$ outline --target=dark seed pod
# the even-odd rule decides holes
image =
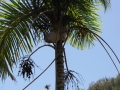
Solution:
[[[33,71],[32,70],[34,67],[34,62],[28,57],[23,57],[19,65],[21,66],[19,66],[20,70],[18,72],[18,76],[21,76],[22,75],[24,79],[29,78],[30,80],[31,76],[32,74],[33,76]],[[27,59],[26,60],[26,58],[27,58]]]

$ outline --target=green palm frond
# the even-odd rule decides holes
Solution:
[[[110,0],[100,0],[100,1],[105,9],[106,11],[109,6],[110,8]]]
[[[110,0],[88,0],[95,3],[99,3],[99,4],[103,5],[103,6],[105,10],[106,11],[109,6],[110,8]]]
[[[71,45],[82,49],[85,49],[86,45],[88,47],[90,47],[90,45],[94,45],[94,42],[95,38],[93,34],[86,31],[86,28],[88,28],[88,29],[93,31],[94,33],[99,34],[100,32],[100,27],[99,22],[100,18],[99,17],[96,13],[96,12],[98,9],[92,6],[95,6],[90,3],[86,2],[87,4],[87,5],[83,7],[87,9],[85,10],[80,9],[80,7],[79,6],[75,7],[72,7],[71,10],[68,11],[68,13],[72,12],[74,14],[71,14],[74,19],[75,20],[71,21],[69,31],[70,31],[69,35],[70,34],[68,38],[68,43],[69,41]]]
[[[28,53],[32,51],[32,47],[37,44],[37,41],[40,40],[40,31],[37,27],[33,27],[34,21],[37,17],[39,13],[44,11],[45,7],[43,6],[41,9],[41,2],[39,6],[38,4],[37,10],[36,7],[34,5],[34,1],[36,2],[36,0],[30,2],[27,1],[29,0],[23,0],[23,2],[22,3],[18,1],[12,0],[11,1],[11,3],[3,2],[1,2],[0,15],[0,61],[5,63],[7,67],[8,65],[9,67],[12,71],[12,65],[16,64],[17,60],[22,56],[21,50],[24,54],[24,52]],[[41,25],[41,31],[43,28],[44,24]],[[38,22],[40,23],[45,22],[42,20]],[[4,71],[0,73],[1,75]],[[41,18],[44,18],[42,15]],[[31,5],[32,3],[33,5]],[[9,73],[8,74],[9,76]]]

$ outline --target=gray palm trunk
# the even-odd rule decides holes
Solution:
[[[64,47],[62,46],[62,42],[60,41],[59,40],[56,44],[55,56],[56,56],[55,64],[56,72],[55,70],[56,74],[56,83],[55,87],[56,89],[54,90],[64,90],[64,64],[63,55]]]
[[[62,27],[64,26],[60,25],[61,21],[55,22],[57,21],[53,21],[56,20],[54,16],[52,17],[50,17],[50,19],[52,22],[53,27],[53,31],[52,31],[49,33],[44,33],[44,40],[49,43],[55,43],[55,59],[56,57],[55,62],[55,68],[56,70],[55,71],[56,75],[56,79],[55,90],[64,90],[64,64],[63,55],[64,49],[63,42],[65,41],[67,34],[65,33],[66,29]]]

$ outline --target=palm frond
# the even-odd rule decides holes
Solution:
[[[99,0],[102,4],[104,7],[106,11],[107,9],[110,5],[110,0]]]
[[[41,2],[34,4],[37,1],[35,0],[35,1],[22,0],[22,2],[18,1],[20,0],[14,1],[16,0],[11,0],[11,3],[9,2],[2,1],[0,5],[0,24],[0,54],[1,62],[5,62],[7,65],[9,71],[9,67],[12,71],[13,66],[11,65],[15,65],[18,59],[24,55],[21,54],[26,53],[24,52],[28,53],[32,51],[32,47],[37,44],[38,40],[40,41],[41,37],[40,33],[42,29],[42,27],[38,29],[35,25],[34,27],[34,22],[36,18],[40,17],[41,14],[39,16],[39,12],[40,13],[44,12],[45,8],[44,5],[42,8],[41,5],[42,5]],[[41,23],[46,21],[42,21],[42,22],[39,20],[40,24]],[[41,16],[42,19],[44,17],[42,16]],[[5,72],[7,73],[7,69]],[[41,0],[36,0],[38,1],[40,1]],[[43,26],[45,25],[43,24],[42,24]],[[2,74],[3,76],[5,75],[3,74]],[[11,62],[13,61],[14,63]],[[36,6],[37,4],[37,8]],[[22,50],[22,53],[21,52]]]
[[[68,11],[68,16],[69,14],[72,18],[73,16],[73,20],[71,20],[70,24],[67,26],[69,26],[68,31],[70,31],[68,36],[68,40],[66,41],[70,42],[71,45],[77,47],[81,49],[85,49],[87,46],[89,49],[90,45],[94,45],[94,40],[95,40],[94,36],[90,33],[86,32],[85,28],[88,28],[94,32],[98,34],[99,32],[100,34],[100,27],[99,22],[100,18],[96,13],[96,12],[98,9],[94,7],[93,8],[93,4],[86,2],[86,5],[84,6],[85,10],[83,8],[82,10],[80,6],[73,7],[69,10]],[[84,28],[77,28],[77,26],[82,27],[83,27],[84,24]],[[72,13],[74,14],[71,14]]]
[[[99,35],[88,29],[85,29],[89,32],[92,33],[95,37],[96,38],[100,39],[101,40],[105,43],[112,52],[116,58],[120,65],[120,60],[119,59],[114,51],[106,41],[101,37]]]
[[[83,86],[83,80],[84,80],[82,76],[78,73],[74,71],[70,70],[65,70],[64,72],[64,76],[65,84],[64,82],[66,89],[69,89],[71,87],[75,89],[77,89],[75,88],[79,89],[79,84],[82,84]],[[76,74],[76,75],[75,76],[75,74]]]
[[[110,8],[110,0],[89,0],[90,2],[94,2],[95,4],[98,3],[102,5],[103,5],[103,6],[105,10],[106,11],[109,6]]]

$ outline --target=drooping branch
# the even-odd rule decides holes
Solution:
[[[99,38],[94,35],[100,43],[110,58],[116,69],[118,73],[119,75],[120,73],[115,63],[109,53],[105,47],[99,39]]]
[[[68,72],[69,69],[68,68],[66,56],[65,48],[64,49],[64,50],[63,54],[64,52],[65,64]],[[69,32],[67,32],[67,34],[65,35],[67,35],[63,43],[63,47],[64,47],[68,38]]]
[[[41,73],[32,81],[25,87],[22,89],[24,90],[29,86],[42,75],[53,63],[55,60],[55,59],[46,67],[48,68],[44,69],[45,70]]]
[[[65,85],[67,87],[67,90],[69,87],[71,85],[73,87],[74,86],[75,88],[79,88],[79,83],[83,85],[83,81],[84,80],[83,77],[78,73],[77,72],[71,70],[65,70],[65,75],[64,75],[65,76],[64,79],[65,79]],[[79,81],[79,77],[82,82]],[[76,75],[73,74],[76,74]],[[76,75],[78,75],[76,76]],[[78,77],[77,77],[78,76]]]
[[[39,47],[33,52],[30,54],[29,58],[38,50],[43,47],[47,46],[52,48],[55,49],[55,47],[51,45],[47,44],[48,45],[43,45]]]
[[[74,26],[69,28],[69,33],[71,29],[76,29],[74,28],[80,29],[78,28],[82,29],[81,28],[85,30],[85,31],[93,34],[100,43],[104,49],[107,53],[113,63],[115,67],[119,74],[119,71],[117,67],[112,58],[105,47],[99,39],[101,39],[108,47],[112,52],[116,58],[120,65],[120,61],[115,53],[108,43],[101,37],[92,31],[87,28],[83,28],[86,26],[83,25],[81,26]],[[82,28],[82,26],[83,26],[83,27]]]
[[[27,55],[21,58],[19,66],[21,67],[19,67],[20,69],[18,73],[18,76],[21,76],[22,74],[23,78],[29,78],[30,80],[31,76],[32,74],[33,76],[33,71],[31,70],[35,67],[33,66],[36,65],[38,67],[35,63],[30,57],[39,49],[46,46],[52,47],[53,49],[55,48],[51,45],[43,45],[39,47],[33,52],[29,55]]]
[[[88,31],[100,38],[109,48],[113,53],[118,61],[120,65],[120,61],[115,53],[108,43],[101,37],[92,31],[88,29],[86,30]]]
[[[97,36],[99,38],[105,43],[115,56],[119,63],[120,65],[120,61],[115,53],[108,43],[101,37],[92,31],[87,28],[83,28],[86,26],[83,25],[81,26],[74,26],[69,28],[69,32],[71,29],[78,28],[76,29],[82,28],[87,31],[87,32],[92,33],[92,34]],[[84,27],[82,27],[82,26],[83,26]]]
[[[74,85],[76,88],[79,88],[79,83],[83,85],[83,81],[84,80],[83,77],[79,73],[76,72],[68,69],[68,65],[67,65],[66,52],[65,52],[65,49],[63,53],[64,53],[65,65],[66,65],[66,68],[64,72],[64,80],[65,80],[65,83],[64,84],[65,84],[65,87],[67,87],[68,90],[70,84],[72,84],[72,88]],[[67,37],[65,38],[65,41],[64,41],[63,46],[65,46],[66,42],[68,38],[69,31],[67,32]],[[74,74],[78,75],[79,78],[76,77]],[[79,77],[82,82],[79,81],[79,78]],[[80,77],[81,76],[81,77]],[[82,78],[81,78],[82,77]]]
[[[58,54],[52,62],[48,65],[46,69],[43,69],[45,70],[41,73],[32,81],[24,88],[22,89],[24,90],[29,86],[42,75],[53,63],[59,55],[61,53],[59,52]],[[41,46],[41,47],[45,47],[43,46],[45,45]],[[37,50],[39,49],[35,50],[36,53]],[[47,46],[48,46],[48,45],[47,44]],[[50,46],[51,46],[51,45],[50,44]]]

